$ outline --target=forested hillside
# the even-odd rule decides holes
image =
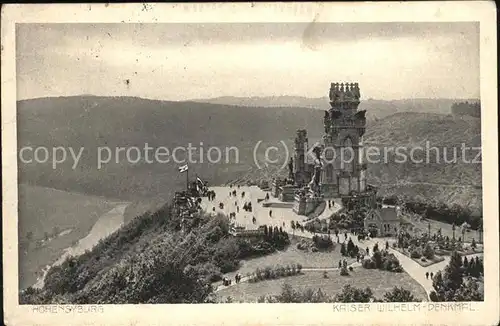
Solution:
[[[288,234],[276,228],[271,237],[255,240],[246,240],[229,236],[229,219],[221,215],[214,217],[197,212],[187,221],[182,219],[168,204],[154,213],[143,214],[100,242],[91,250],[80,256],[69,258],[61,265],[52,268],[47,275],[43,289],[29,288],[20,294],[20,304],[71,303],[75,304],[100,303],[120,304],[129,303],[200,303],[212,301],[212,282],[220,280],[223,273],[231,272],[238,268],[240,259],[272,253],[277,249],[283,249],[288,243]]]

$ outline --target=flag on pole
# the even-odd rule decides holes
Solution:
[[[184,165],[178,168],[180,173],[182,173],[188,171],[188,165],[186,165],[188,164]]]

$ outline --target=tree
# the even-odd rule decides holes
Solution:
[[[300,293],[299,293],[293,289],[291,285],[287,283],[286,283],[282,285],[281,293],[275,298],[279,301],[277,302],[286,303],[300,303],[301,301]]]
[[[455,292],[454,296],[453,301],[483,301],[484,297],[479,290],[479,286],[476,280],[472,278],[470,278]]]
[[[375,300],[372,290],[368,287],[363,289],[356,288],[348,284],[343,287],[342,292],[335,296],[335,302],[348,303],[367,303]]]
[[[435,253],[433,248],[432,247],[429,243],[427,243],[424,249],[423,253],[424,257],[425,257],[430,260],[434,258]]]
[[[347,246],[347,254],[352,254],[355,250],[355,246],[352,240],[353,239],[349,239]]]
[[[458,252],[454,251],[451,256],[449,264],[445,268],[443,277],[447,282],[447,286],[454,290],[458,289],[462,284],[463,268],[463,264],[462,259]]]
[[[347,254],[346,247],[344,243],[342,243],[341,246],[340,251],[342,256],[346,256]]]
[[[380,269],[382,267],[383,259],[381,252],[377,250],[376,252],[375,250],[372,256],[372,260],[373,260],[375,264],[375,268]]]
[[[384,301],[387,302],[418,302],[421,301],[417,299],[410,291],[403,288],[404,287],[398,288],[400,287],[395,287],[390,291],[385,293],[384,296]]]
[[[433,279],[433,285],[434,291],[431,292],[430,297],[432,301],[475,301],[482,300],[483,296],[479,290],[477,283],[474,279],[465,277],[463,276],[468,274],[472,275],[476,273],[478,266],[481,262],[471,259],[467,264],[467,269],[465,270],[465,266],[460,256],[457,252],[453,252],[449,263],[445,268],[444,273],[438,272]]]

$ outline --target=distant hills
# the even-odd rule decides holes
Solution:
[[[367,118],[382,118],[398,112],[422,112],[427,113],[450,114],[452,105],[458,101],[463,101],[476,102],[480,100],[476,99],[468,99],[464,100],[452,99],[429,99],[422,98],[418,99],[385,100],[369,99],[362,99],[359,108],[362,110],[367,110]],[[296,96],[277,96],[255,97],[238,97],[226,96],[207,99],[196,99],[192,101],[198,102],[227,105],[251,107],[299,107],[326,110],[330,107],[328,97],[311,98]]]
[[[97,168],[97,148],[103,146],[111,148],[135,146],[142,150],[146,143],[152,148],[165,147],[171,150],[178,146],[203,146],[206,151],[211,145],[221,148],[234,146],[239,149],[239,163],[230,158],[230,163],[214,164],[206,161],[190,165],[190,176],[200,175],[212,184],[222,184],[238,179],[250,179],[271,178],[271,174],[256,168],[253,159],[253,148],[258,141],[275,145],[282,139],[292,151],[296,129],[307,129],[310,142],[320,139],[323,133],[323,112],[304,101],[295,101],[296,106],[273,106],[269,103],[258,107],[256,99],[248,107],[215,103],[159,101],[130,97],[72,96],[18,101],[18,147],[32,146],[85,148],[79,165],[73,170],[71,160],[53,169],[50,162],[43,164],[19,164],[19,181],[24,183],[130,201],[166,202],[171,198],[172,192],[185,187],[185,176],[178,173],[176,163],[148,163],[142,160],[136,163],[127,162],[123,152],[117,164],[114,157],[100,169]],[[414,146],[424,144],[426,140],[442,146],[457,147],[463,142],[471,146],[480,145],[480,119],[466,116],[458,117],[450,115],[451,100],[422,100],[391,101],[365,100],[360,106],[372,112],[372,118],[368,123],[365,138],[365,144]],[[420,183],[481,185],[481,165],[461,164],[372,164],[369,168],[370,182],[389,185],[404,180]],[[437,188],[428,184],[420,184],[417,196],[424,198],[434,198],[465,205],[481,206],[481,189],[472,191],[468,188]],[[405,191],[411,192],[418,188],[407,185]],[[275,104],[285,99],[277,97]],[[327,106],[328,102],[325,97],[323,105]]]

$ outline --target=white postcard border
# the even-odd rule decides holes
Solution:
[[[431,323],[454,324],[487,324],[498,323],[499,310],[498,173],[498,158],[496,50],[496,18],[495,3],[485,1],[389,3],[301,3],[177,4],[79,4],[7,5],[2,7],[2,64],[2,157],[4,301],[5,323],[18,325],[33,324],[43,325],[120,324],[273,324],[279,325],[302,324],[414,324]],[[138,22],[149,23],[184,22],[293,22],[394,22],[480,21],[480,61],[482,116],[483,178],[483,193],[485,258],[485,302],[474,303],[462,312],[429,310],[398,312],[377,312],[377,304],[370,304],[370,312],[334,312],[334,304],[221,304],[189,305],[132,305],[44,306],[43,312],[36,306],[18,306],[17,249],[17,176],[15,33],[15,23],[67,22],[120,23]],[[352,310],[356,304],[346,306]],[[398,304],[387,304],[393,308]]]

